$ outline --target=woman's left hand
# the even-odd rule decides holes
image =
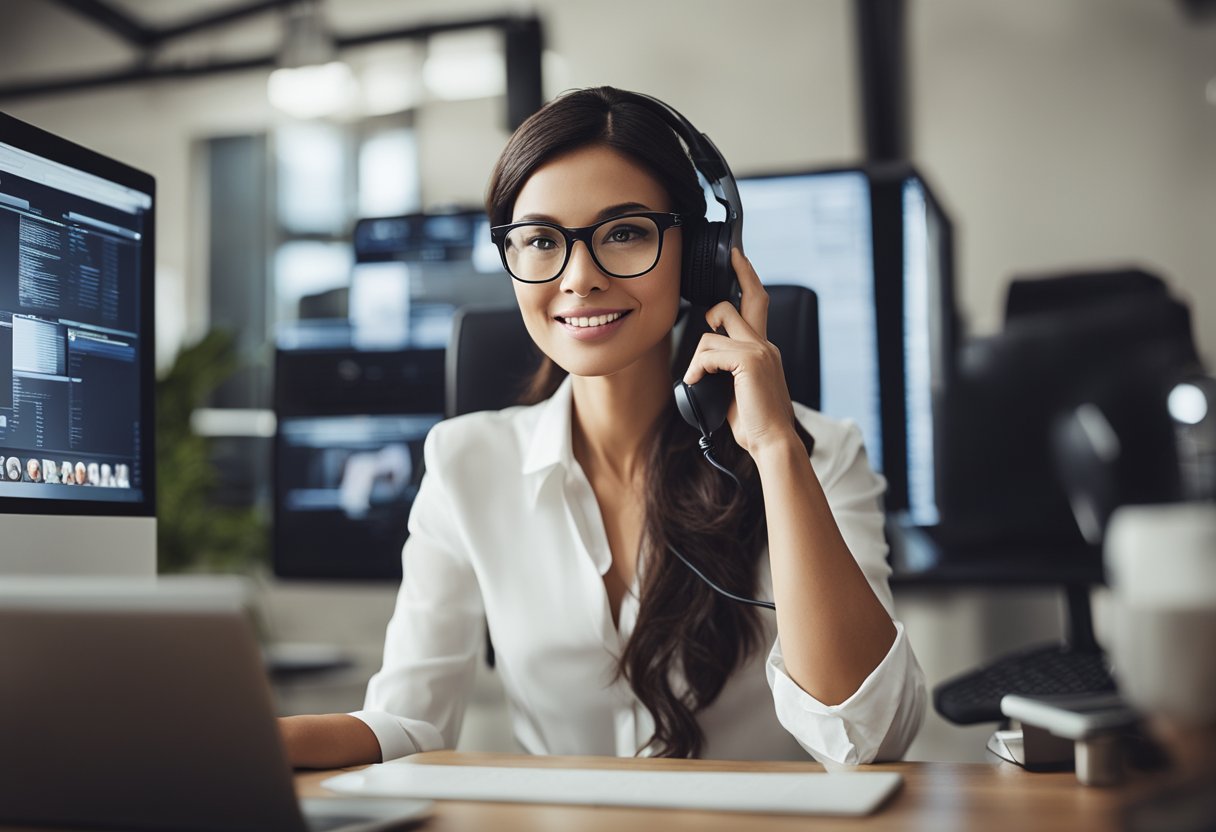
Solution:
[[[741,287],[741,301],[739,311],[727,300],[710,308],[706,314],[708,325],[717,332],[703,334],[684,378],[685,383],[694,384],[707,373],[727,372],[733,375],[735,396],[728,412],[727,419],[737,443],[754,458],[766,447],[795,438],[793,408],[784,376],[779,350],[766,339],[769,297],[749,260],[737,248],[732,251],[732,264]],[[724,329],[725,335],[715,334]]]

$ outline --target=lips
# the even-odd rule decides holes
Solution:
[[[632,310],[588,308],[572,310],[565,314],[554,316],[555,320],[568,326],[588,327],[603,326],[626,317]]]
[[[621,327],[633,310],[629,310],[573,309],[566,315],[554,316],[554,320],[571,336],[582,341],[595,340],[608,336]]]

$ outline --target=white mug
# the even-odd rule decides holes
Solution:
[[[1164,718],[1179,726],[1205,727],[1216,724],[1216,503],[1180,503],[1159,505],[1120,507],[1112,516],[1106,532],[1104,556],[1113,609],[1110,651],[1114,673],[1125,699],[1148,714]]]

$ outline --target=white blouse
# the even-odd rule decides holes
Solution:
[[[651,738],[654,723],[625,680],[615,678],[618,658],[638,616],[637,584],[624,596],[615,627],[603,581],[612,557],[595,495],[571,449],[572,388],[569,377],[550,399],[533,406],[470,414],[438,423],[425,442],[426,473],[409,518],[409,537],[403,549],[403,580],[386,636],[383,667],[369,682],[364,709],[353,714],[374,730],[386,761],[409,753],[455,747],[487,620],[517,739],[526,751],[538,754],[634,756]],[[771,651],[757,651],[734,671],[715,701],[696,715],[705,738],[704,757],[726,759],[806,759],[806,753],[823,762],[854,764],[901,757],[921,725],[926,703],[925,681],[900,622],[889,653],[848,700],[835,706],[824,705],[793,682],[785,671],[773,613],[760,611]],[[880,501],[886,482],[869,468],[858,427],[794,403],[796,417],[816,440],[811,460],[845,540],[887,613],[893,612]],[[772,598],[767,551],[759,562],[758,598]]]

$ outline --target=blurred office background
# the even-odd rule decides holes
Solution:
[[[251,513],[249,559],[174,565],[252,570],[265,588],[267,630],[303,668],[332,656],[353,661],[342,671],[284,674],[279,688],[284,713],[358,708],[366,676],[375,668],[395,589],[392,580],[273,577],[269,565],[276,402],[275,348],[304,318],[355,303],[353,233],[358,218],[475,209],[520,100],[507,92],[538,59],[544,99],[568,88],[605,84],[644,91],[669,101],[711,136],[740,176],[863,162],[874,149],[866,128],[858,0],[665,0],[493,2],[489,0],[335,0],[314,4],[233,0],[9,0],[0,32],[0,110],[151,172],[158,184],[157,351],[160,372],[169,373],[178,355],[218,328],[233,337],[232,372],[190,419],[221,482],[208,498],[223,508]],[[1200,0],[1033,0],[1021,3],[907,0],[901,73],[906,124],[902,150],[928,178],[955,224],[956,302],[969,336],[998,330],[1010,276],[1134,264],[1160,274],[1191,308],[1197,346],[1205,358],[1216,350],[1216,9]],[[907,584],[896,587],[896,603],[932,684],[1020,645],[1058,638],[1065,629],[1059,587],[1007,583]],[[956,727],[930,712],[911,759],[980,759],[990,726]],[[512,747],[491,670],[484,670],[461,745],[471,748]],[[276,63],[294,63],[293,50],[332,48],[336,77],[310,80],[303,92],[268,82]],[[189,24],[228,15],[227,23],[195,29]],[[329,43],[309,44],[309,32],[331,35]]]

